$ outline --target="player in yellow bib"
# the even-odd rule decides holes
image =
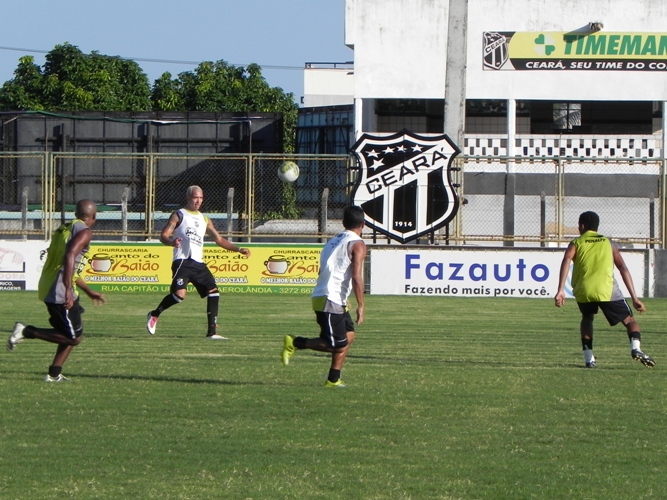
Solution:
[[[92,234],[91,228],[95,224],[97,208],[93,200],[81,200],[76,205],[75,220],[61,226],[54,232],[38,285],[38,296],[45,304],[49,312],[51,328],[41,328],[17,322],[7,344],[8,351],[13,351],[16,345],[27,339],[38,339],[58,344],[56,354],[45,378],[46,382],[60,382],[68,380],[62,373],[62,367],[71,352],[83,340],[83,325],[81,316],[84,311],[79,302],[77,287],[83,291],[97,304],[102,304],[106,301],[105,296],[92,290],[80,276],[85,267]]]
[[[575,264],[572,273],[572,290],[582,315],[580,330],[585,366],[589,368],[596,368],[596,361],[593,352],[593,321],[598,309],[602,311],[611,326],[622,323],[626,328],[631,347],[631,357],[641,362],[644,366],[651,367],[655,365],[654,360],[641,351],[641,336],[640,329],[614,277],[614,266],[618,270],[629,293],[635,309],[641,313],[645,311],[645,305],[638,299],[630,273],[615,243],[597,232],[599,225],[599,217],[594,211],[580,214],[578,225],[580,236],[572,241],[566,249],[560,269],[558,290],[555,299],[555,306],[560,307],[564,306],[565,296],[564,289],[571,263]]]

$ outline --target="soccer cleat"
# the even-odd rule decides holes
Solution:
[[[281,356],[282,364],[286,367],[289,363],[290,359],[296,350],[293,344],[294,337],[290,335],[286,335],[284,338],[284,345]]]
[[[68,378],[61,374],[55,377],[51,377],[48,373],[45,378],[45,382],[64,382],[69,380]]]
[[[632,358],[641,362],[645,367],[651,367],[655,366],[655,362],[651,357],[639,350],[635,349],[631,353]]]
[[[24,340],[23,330],[25,329],[26,325],[17,321],[14,326],[13,332],[10,336],[7,343],[7,351],[13,351],[16,345],[20,343]]]
[[[597,367],[595,359],[590,362],[586,363],[585,367],[588,368],[595,368]]]
[[[229,340],[228,338],[220,335],[217,332],[218,325],[216,324],[214,328],[212,329],[209,325],[209,330],[206,336],[207,339],[214,340]]]
[[[152,315],[150,311],[147,315],[147,320],[146,327],[149,334],[153,335],[155,334],[158,317]]]
[[[340,379],[336,382],[332,382],[327,379],[324,385],[325,387],[330,388],[342,388],[346,387],[345,383]]]
[[[229,340],[228,338],[215,333],[216,334],[208,335],[207,334],[206,339],[215,340]]]

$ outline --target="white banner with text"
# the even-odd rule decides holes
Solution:
[[[564,251],[522,249],[513,251],[488,249],[396,249],[373,248],[370,254],[370,294],[392,295],[455,296],[482,297],[554,297],[557,291],[560,267]],[[645,286],[646,252],[628,250],[621,253],[631,273],[637,295],[643,296],[645,290],[652,290]],[[567,296],[572,297],[571,270],[565,288]],[[616,269],[616,278],[625,295],[629,296],[620,275]]]

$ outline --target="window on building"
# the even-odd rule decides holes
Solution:
[[[627,101],[598,101],[576,102],[550,101],[516,101],[516,134],[527,134],[620,135],[626,134],[649,135],[660,130],[661,105],[648,101],[631,102]],[[466,134],[505,134],[507,130],[507,112],[505,100],[466,100],[466,119],[465,128]]]
[[[354,131],[354,111],[352,105],[339,105],[341,106],[305,108],[299,110],[296,151],[300,154],[348,154],[351,146],[354,141],[353,137]]]
[[[568,102],[540,101],[522,101],[523,105],[529,110],[530,128],[530,134],[620,135],[625,134],[649,135],[654,132],[654,120],[653,103],[649,101],[591,101],[578,103]]]
[[[581,103],[553,103],[553,125],[554,129],[563,131],[567,130],[569,131],[581,126],[581,115],[582,107]]]
[[[377,99],[375,103],[375,112],[377,120],[377,132],[397,132],[403,129],[407,129],[415,133],[443,133],[444,125],[444,99]]]
[[[469,134],[503,134],[507,132],[507,100],[479,99],[467,99],[466,104],[465,133]]]

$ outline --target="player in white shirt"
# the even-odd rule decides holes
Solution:
[[[151,335],[155,334],[158,318],[163,311],[185,299],[188,282],[192,283],[202,298],[207,297],[208,339],[221,340],[226,338],[216,333],[219,302],[219,293],[215,279],[203,260],[204,237],[207,233],[218,246],[231,251],[240,253],[247,257],[251,254],[249,248],[240,248],[219,235],[210,218],[199,212],[203,199],[203,190],[198,186],[190,186],[187,190],[185,207],[172,213],[160,236],[160,240],[163,244],[174,247],[172,269],[173,277],[169,294],[165,296],[157,308],[148,313],[146,328]]]
[[[366,255],[366,246],[361,237],[364,225],[364,212],[359,206],[353,206],[345,209],[343,216],[343,224],[345,230],[327,242],[320,255],[320,269],[317,283],[312,295],[312,303],[320,329],[320,336],[316,338],[294,337],[290,335],[285,336],[282,357],[283,364],[288,365],[291,357],[297,349],[307,349],[333,353],[328,377],[325,383],[325,387],[346,387],[341,378],[341,370],[351,344],[355,338],[354,324],[348,310],[348,296],[354,291],[357,304],[356,315],[356,322],[359,326],[364,320],[364,300],[363,265]]]

